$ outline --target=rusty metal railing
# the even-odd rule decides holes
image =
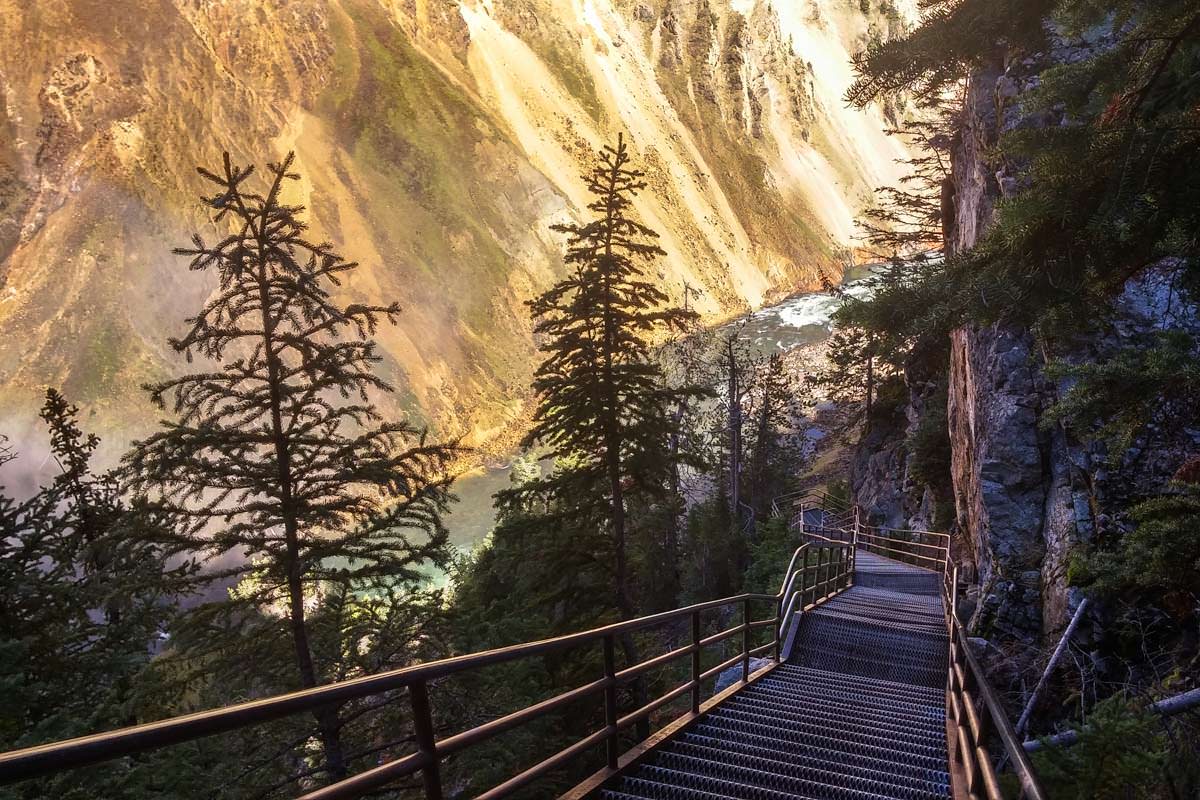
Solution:
[[[861,548],[893,559],[941,573],[949,644],[947,687],[948,725],[955,733],[956,748],[949,756],[960,765],[964,783],[965,797],[993,800],[1011,800],[1000,785],[997,763],[991,748],[995,744],[1000,762],[1008,764],[1017,779],[1018,797],[1027,800],[1045,800],[1045,795],[1022,744],[970,646],[969,638],[957,614],[959,570],[951,555],[949,534],[918,530],[887,529],[863,525],[856,512],[853,538]]]
[[[968,635],[957,614],[958,566],[947,557],[944,586],[949,637],[948,702],[948,722],[955,729],[957,744],[957,758],[962,767],[968,797],[978,797],[982,790],[989,800],[1007,800],[997,774],[999,769],[989,747],[995,737],[1001,751],[1001,763],[1007,763],[1016,777],[1019,789],[1016,797],[1028,800],[1045,800],[1045,794],[1020,739],[1016,733],[1005,709],[997,697],[971,647]]]
[[[420,772],[428,800],[442,800],[441,763],[446,757],[580,700],[592,697],[603,700],[604,726],[479,796],[485,800],[494,800],[518,790],[594,747],[605,746],[607,772],[617,774],[620,761],[619,733],[679,698],[690,695],[691,710],[679,720],[700,716],[702,683],[741,663],[741,687],[750,682],[750,659],[771,654],[774,666],[780,662],[784,642],[797,613],[822,603],[849,585],[853,561],[852,547],[845,543],[803,543],[794,553],[777,594],[745,593],[564,636],[445,659],[319,687],[155,722],[0,754],[0,784],[39,777],[239,729],[399,689],[409,690],[417,751],[303,795],[302,800],[335,800],[358,797]],[[436,738],[429,684],[452,675],[510,661],[596,644],[602,646],[603,675],[541,702],[447,737]],[[685,619],[690,621],[691,643],[618,670],[615,653],[619,636]],[[616,700],[616,689],[649,671],[685,658],[690,660],[690,679],[639,708],[620,716]],[[701,612],[730,607],[741,609],[741,622],[717,633],[702,637]],[[701,651],[740,635],[740,651],[707,670],[701,670]],[[751,612],[753,603],[770,604],[774,616],[754,620]],[[751,648],[752,632],[770,628],[770,642]]]

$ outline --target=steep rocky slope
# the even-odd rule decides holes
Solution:
[[[1058,636],[1083,597],[1069,575],[1073,556],[1096,536],[1111,535],[1127,525],[1130,501],[1159,492],[1176,469],[1200,446],[1200,431],[1163,424],[1147,425],[1127,452],[1110,454],[1104,442],[1068,428],[1048,413],[1069,390],[1069,380],[1052,378],[1051,362],[1103,362],[1119,350],[1156,332],[1174,328],[1200,335],[1200,310],[1178,292],[1169,259],[1123,283],[1109,315],[1088,338],[1042,337],[1015,323],[962,326],[950,334],[945,420],[948,431],[953,510],[962,545],[961,557],[975,607],[972,629],[989,638],[1031,643]],[[1064,43],[1059,51],[1029,55],[1009,53],[971,74],[952,149],[951,213],[945,223],[946,252],[951,255],[972,248],[993,222],[996,203],[1018,188],[1010,165],[992,161],[992,149],[1000,134],[1019,128],[1064,124],[1061,115],[1027,116],[1019,98],[1037,84],[1044,69],[1072,58],[1074,49]],[[912,478],[910,440],[928,413],[933,387],[906,374],[907,401],[889,426],[861,439],[851,479],[861,505],[880,509],[885,524],[897,527],[933,528],[931,491]],[[1094,622],[1102,618],[1093,607]]]
[[[663,235],[662,285],[679,297],[685,282],[700,289],[698,308],[713,319],[814,283],[820,267],[836,267],[833,250],[851,240],[853,216],[876,185],[895,180],[900,146],[883,135],[881,113],[848,110],[839,99],[850,79],[847,52],[901,20],[836,0],[460,0],[0,0],[0,419],[4,430],[22,430],[44,384],[56,384],[93,414],[92,424],[122,440],[145,429],[155,417],[137,384],[182,367],[163,343],[211,288],[168,251],[194,230],[211,231],[193,168],[231,150],[239,161],[266,161],[294,148],[305,181],[294,199],[308,206],[314,230],[365,266],[344,289],[348,298],[400,300],[403,323],[380,334],[386,375],[403,388],[401,407],[479,444],[493,439],[522,414],[534,354],[524,300],[553,280],[562,266],[549,224],[578,217],[586,199],[577,173],[599,144],[626,129],[650,183],[637,211]]]
[[[1160,330],[1175,328],[1200,334],[1200,310],[1179,295],[1166,262],[1127,280],[1113,303],[1111,318],[1090,339],[1039,342],[1029,330],[1006,324],[964,327],[952,333],[947,412],[952,454],[952,475],[958,523],[968,537],[982,590],[977,622],[986,631],[1029,637],[1055,634],[1065,626],[1082,595],[1068,574],[1073,556],[1081,544],[1122,524],[1130,500],[1159,490],[1200,441],[1200,431],[1150,425],[1125,453],[1109,454],[1104,443],[1072,432],[1046,414],[1068,391],[1068,379],[1053,379],[1046,369],[1050,361],[1102,362],[1121,348]],[[1074,56],[1072,47],[1064,44],[1059,51],[1034,57],[1011,57],[973,75],[962,117],[963,128],[954,157],[955,219],[949,233],[949,252],[972,246],[991,221],[996,202],[1017,188],[1005,168],[988,162],[987,148],[1000,132],[1020,127],[1063,124],[1061,119],[1026,118],[1019,102],[1020,95],[1037,85],[1043,69]]]

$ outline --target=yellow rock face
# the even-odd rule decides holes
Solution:
[[[838,270],[834,249],[851,243],[854,216],[877,185],[895,181],[902,149],[884,136],[880,113],[846,110],[840,98],[849,80],[848,52],[895,20],[869,19],[833,0],[461,0],[0,0],[0,428],[18,433],[29,425],[44,385],[55,385],[94,414],[92,424],[120,442],[147,430],[157,416],[138,384],[184,367],[164,344],[212,287],[169,250],[214,229],[200,203],[195,165],[218,163],[222,149],[260,165],[294,149],[304,178],[292,199],[307,206],[315,237],[328,239],[363,266],[343,288],[345,299],[401,301],[404,321],[379,335],[385,376],[402,390],[389,404],[480,445],[504,436],[522,416],[535,356],[524,302],[561,274],[560,241],[549,225],[581,217],[586,199],[578,174],[600,144],[625,131],[649,183],[636,208],[670,254],[655,267],[668,292],[682,298],[685,283],[700,290],[696,306],[713,320],[817,283],[819,269]]]

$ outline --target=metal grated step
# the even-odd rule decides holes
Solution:
[[[673,748],[669,748],[655,756],[655,765],[663,768],[698,776],[709,776],[741,785],[786,792],[793,795],[805,795],[822,798],[845,797],[877,798],[894,796],[898,792],[904,798],[921,798],[919,790],[910,790],[876,780],[834,775],[820,770],[806,770],[803,775],[790,774],[774,765],[765,770],[732,760],[716,761],[684,754]],[[827,782],[832,778],[837,781],[836,785]]]
[[[859,551],[853,586],[801,616],[788,661],[707,713],[705,717],[654,750],[630,772],[611,780],[599,795],[607,800],[940,800],[950,797],[947,749],[945,694],[948,642],[941,596],[940,574]]]
[[[833,707],[812,701],[803,705],[772,702],[755,695],[730,699],[738,701],[733,707],[739,706],[787,719],[826,719],[834,723],[843,722],[869,730],[894,731],[901,735],[912,733],[945,737],[945,720],[934,717],[925,719],[914,719],[910,716],[890,715],[882,711],[871,712],[852,706]]]
[[[826,757],[843,759],[847,763],[899,763],[907,769],[906,774],[923,774],[929,772],[948,772],[945,757],[907,754],[900,758],[895,750],[856,745],[828,737],[808,735],[801,733],[786,737],[779,737],[776,731],[763,730],[756,732],[746,731],[724,723],[712,724],[707,723],[695,727],[695,733],[725,742],[731,742],[771,749],[781,749],[785,752],[804,754],[810,753]]]
[[[893,719],[919,726],[925,724],[939,726],[945,723],[945,711],[939,707],[914,703],[888,702],[883,700],[869,701],[858,695],[828,691],[821,694],[800,694],[790,695],[770,687],[762,687],[755,695],[802,710],[814,707],[824,707],[836,710],[840,713],[853,714],[862,719]]]
[[[904,704],[922,706],[940,702],[943,692],[931,687],[912,686],[886,681],[876,681],[860,676],[851,676],[808,668],[807,674],[800,678],[792,678],[785,675],[776,675],[788,667],[807,669],[796,665],[783,664],[763,679],[764,688],[805,696],[818,696],[849,694],[857,703]],[[890,684],[897,688],[894,692],[876,689],[867,685],[867,681]],[[856,679],[863,681],[863,686],[855,687],[851,681],[845,679]],[[835,676],[844,680],[834,680]]]
[[[905,684],[887,680],[842,674],[824,669],[784,663],[769,674],[766,679],[788,682],[796,682],[802,685],[820,683],[859,690],[865,694],[889,697],[904,695],[927,699],[937,700],[944,693],[939,689]]]
[[[817,766],[831,773],[842,772],[867,776],[887,775],[890,782],[916,788],[947,785],[949,777],[945,772],[902,761],[891,761],[860,754],[850,753],[814,746],[799,748],[768,738],[755,737],[748,740],[710,737],[700,732],[688,731],[672,742],[671,747],[695,746],[730,754],[739,754],[788,765]]]
[[[891,769],[879,764],[876,769],[856,768],[834,762],[811,759],[805,762],[785,761],[730,749],[723,745],[719,747],[705,746],[686,741],[676,741],[665,752],[700,759],[719,764],[733,764],[755,770],[810,780],[829,785],[856,787],[875,794],[891,795],[905,793],[913,797],[926,798],[937,797],[945,789],[937,780],[913,778],[901,775],[893,775]]]
[[[749,720],[728,714],[718,716],[714,714],[707,719],[707,724],[713,729],[732,734],[738,733],[777,739],[799,745],[816,745],[849,752],[860,752],[884,759],[934,759],[934,763],[945,756],[946,750],[935,743],[925,746],[890,741],[886,738],[858,736],[836,729],[819,726],[800,726],[787,723],[772,725],[753,719]]]

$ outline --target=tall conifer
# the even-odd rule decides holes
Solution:
[[[292,154],[268,168],[265,194],[251,188],[255,168],[235,166],[227,153],[221,171],[198,170],[216,191],[204,200],[225,232],[214,245],[194,235],[192,247],[175,251],[190,258],[192,270],[216,273],[217,289],[171,347],[191,361],[196,354],[207,362],[205,369],[147,387],[154,401],[177,415],[127,455],[126,466],[138,489],[157,496],[184,521],[176,545],[214,559],[233,554],[239,562],[212,577],[255,576],[240,587],[240,598],[262,609],[281,607],[292,648],[293,683],[306,688],[336,677],[323,672],[305,616],[323,594],[341,600],[374,584],[421,581],[423,566],[446,559],[447,533],[440,518],[449,501],[447,468],[457,448],[428,441],[425,432],[406,422],[383,421],[370,395],[393,391],[372,369],[380,361],[371,338],[381,321],[395,321],[399,305],[339,304],[329,293],[354,267],[326,244],[307,240],[302,208],[283,202],[285,182],[295,179]],[[336,778],[346,771],[338,709],[326,708],[316,714],[327,774]]]
[[[783,355],[774,352],[759,369],[751,394],[749,412],[752,422],[747,449],[749,454],[745,480],[745,492],[756,521],[766,520],[772,500],[798,475],[802,453],[794,427],[807,393],[788,375]]]
[[[539,396],[533,427],[525,443],[546,445],[559,460],[572,466],[551,477],[563,495],[571,495],[578,512],[602,518],[613,541],[615,603],[623,618],[635,615],[626,547],[628,496],[632,493],[662,496],[669,479],[669,439],[676,423],[671,412],[683,397],[702,394],[696,387],[667,388],[660,368],[652,356],[653,339],[662,331],[683,328],[695,313],[667,305],[668,297],[646,274],[645,265],[665,253],[656,243],[657,233],[631,218],[633,199],[645,185],[642,172],[632,168],[623,135],[613,148],[605,145],[594,168],[583,177],[594,200],[587,206],[593,217],[586,223],[554,226],[554,230],[568,234],[566,261],[572,273],[530,304],[545,359],[537,371],[534,386]],[[631,639],[626,645],[627,657],[633,657]]]
[[[56,390],[49,389],[41,413],[50,433],[50,455],[59,468],[53,480],[23,501],[8,496],[0,484],[0,684],[0,750],[16,749],[139,722],[141,678],[181,592],[186,588],[195,565],[185,560],[169,568],[164,550],[156,543],[158,520],[146,507],[126,503],[114,473],[95,474],[91,462],[100,439],[83,431],[77,422],[78,410]],[[144,796],[137,764],[123,763],[112,769],[69,772],[22,783],[0,797],[122,798]],[[0,439],[0,465],[17,457]]]

